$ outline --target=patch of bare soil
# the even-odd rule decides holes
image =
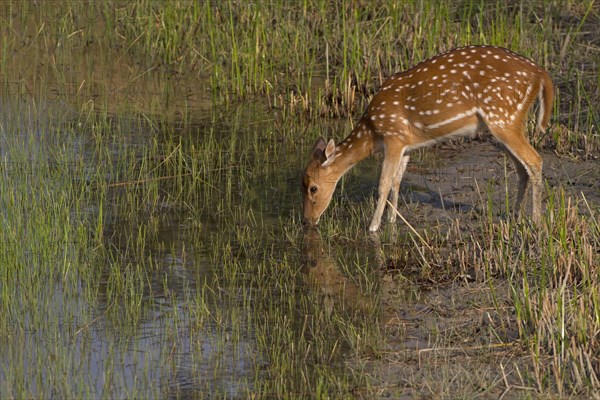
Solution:
[[[410,212],[400,210],[408,220],[411,216],[418,222],[448,221],[458,218],[466,222],[481,217],[470,213],[478,214],[484,211],[488,200],[492,202],[492,211],[494,215],[501,216],[506,213],[506,197],[510,199],[508,206],[512,207],[517,190],[518,179],[512,162],[503,150],[489,140],[485,141],[477,140],[467,143],[442,145],[432,150],[431,156],[425,156],[425,160],[409,164],[401,192]],[[543,177],[549,187],[562,187],[576,199],[582,200],[582,194],[590,204],[600,205],[600,162],[596,160],[581,161],[555,155],[554,153],[542,152],[543,163]],[[526,213],[531,211],[530,194],[528,192],[524,204]]]
[[[477,395],[486,398],[498,398],[512,394],[517,398],[536,388],[530,386],[528,377],[522,375],[529,373],[524,365],[529,364],[522,352],[508,299],[509,294],[506,285],[495,285],[493,290],[485,283],[455,282],[432,289],[410,287],[414,300],[407,300],[404,292],[406,285],[401,275],[386,275],[382,289],[382,301],[385,308],[384,329],[387,339],[387,348],[378,359],[354,361],[371,372],[376,393],[382,398],[472,398]],[[498,314],[498,309],[506,309],[506,313]]]

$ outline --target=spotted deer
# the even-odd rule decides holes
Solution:
[[[431,145],[445,139],[474,134],[487,130],[500,142],[514,162],[519,179],[518,192],[514,211],[519,212],[529,181],[532,185],[532,220],[538,224],[541,218],[542,174],[542,159],[525,137],[528,111],[539,98],[538,128],[546,131],[552,110],[554,91],[551,78],[547,72],[532,61],[507,49],[491,46],[469,46],[451,50],[424,61],[406,71],[397,73],[385,81],[350,134],[339,144],[319,138],[315,144],[302,181],[304,222],[315,226],[330,202],[338,181],[346,172],[360,161],[378,151],[383,151],[384,157],[378,191],[379,196],[369,229],[372,233],[379,229],[386,204],[391,190],[389,221],[395,222],[400,183],[408,162],[411,150]]]

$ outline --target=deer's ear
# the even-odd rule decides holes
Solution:
[[[336,148],[335,143],[333,139],[330,139],[324,151],[325,158],[326,158],[324,162],[322,164],[323,168],[329,165],[334,161],[338,154],[336,154]]]
[[[333,139],[330,139],[325,150],[325,156],[328,160],[335,152],[335,144]]]
[[[314,145],[312,151],[312,157],[317,160],[322,160],[326,147],[326,143],[324,139],[320,136]]]

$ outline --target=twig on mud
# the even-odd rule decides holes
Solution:
[[[505,389],[501,395],[500,394],[499,400],[502,400],[508,393],[511,389],[521,390],[525,390],[532,391],[536,390],[535,388],[531,387],[514,385],[510,385]]]
[[[429,250],[432,250],[431,246],[426,242],[423,238],[415,229],[402,215],[392,204],[389,200],[387,200],[388,206],[390,206],[392,209],[402,220],[411,230],[421,241]]]
[[[478,350],[487,349],[487,350],[495,348],[502,348],[514,346],[515,342],[510,342],[506,343],[499,343],[487,345],[472,346],[456,347],[435,347],[420,349],[418,350],[419,364],[420,362],[420,358],[422,353],[434,352],[443,351],[459,351],[464,352],[472,350]]]
[[[378,354],[391,362],[396,362],[394,356],[398,357],[402,354],[416,354],[417,358],[417,362],[420,367],[422,365],[421,356],[423,353],[444,352],[461,352],[465,353],[469,351],[484,350],[501,350],[507,348],[514,347],[519,341],[512,341],[514,342],[498,343],[484,345],[468,346],[456,347],[458,346],[450,347],[434,347],[419,349],[407,349],[392,351],[383,351],[378,353]],[[518,386],[512,385],[514,389]]]

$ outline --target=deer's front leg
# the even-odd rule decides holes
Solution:
[[[399,191],[402,178],[407,166],[409,159],[409,155],[403,155],[402,160],[394,178],[391,190],[391,204],[394,206],[388,208],[388,218],[391,223],[395,223],[397,214],[396,212],[398,205]]]
[[[386,204],[387,199],[397,174],[400,170],[403,160],[404,146],[396,142],[390,142],[386,141],[385,146],[385,155],[379,185],[379,196],[376,208],[369,229],[372,232],[376,232],[380,226],[382,217]],[[395,195],[397,202],[397,192]]]

